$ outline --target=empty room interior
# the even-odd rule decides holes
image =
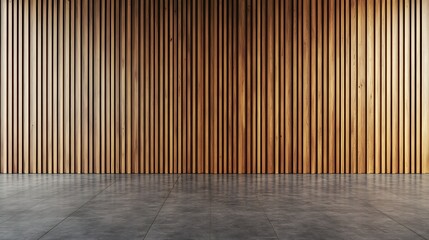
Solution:
[[[0,239],[250,239],[429,239],[429,0],[0,0]]]

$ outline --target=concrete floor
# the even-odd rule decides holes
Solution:
[[[429,175],[0,175],[0,239],[429,239]]]

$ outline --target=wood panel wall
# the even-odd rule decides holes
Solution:
[[[429,71],[429,18],[429,0],[139,0],[0,0],[0,61],[0,172],[5,173],[429,173]]]

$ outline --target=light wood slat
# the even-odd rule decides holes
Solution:
[[[64,169],[64,78],[64,71],[65,67],[64,62],[65,57],[64,56],[64,49],[65,51],[64,42],[64,1],[59,1],[57,7],[57,24],[58,30],[57,47],[58,54],[57,58],[58,62],[57,83],[57,100],[58,126],[57,130],[58,136],[58,153],[57,157],[58,165],[58,173],[63,173]],[[32,165],[31,160],[30,161],[30,170]],[[31,149],[31,142],[30,147]]]
[[[99,76],[100,77],[99,88],[100,103],[98,105],[100,109],[99,112],[99,117],[100,119],[98,125],[100,128],[99,132],[100,132],[99,142],[100,146],[99,148],[100,168],[99,173],[105,173],[106,169],[106,153],[105,149],[106,143],[106,134],[105,130],[106,122],[106,85],[107,81],[106,76],[106,58],[107,60],[106,51],[106,25],[105,21],[106,15],[106,0],[101,0],[98,4],[100,11],[99,15],[100,19],[98,24],[100,25],[100,37],[99,45],[100,51],[99,55],[100,59],[99,61],[100,67],[99,66],[100,71]]]
[[[341,167],[340,144],[341,138],[340,140],[341,134],[341,112],[340,105],[341,107],[340,90],[340,83],[341,79],[340,72],[340,64],[341,60],[340,53],[340,11],[341,11],[340,6],[340,1],[338,0],[335,3],[335,173],[340,173]]]
[[[322,173],[327,173],[328,171],[328,113],[328,74],[328,64],[327,66],[328,58],[328,5],[329,1],[324,1],[322,6],[323,10],[323,46],[322,44],[323,52],[323,61],[325,64],[321,64],[323,65],[323,113],[324,111],[323,118],[323,169]]]
[[[53,23],[52,6],[52,1],[47,1],[47,38],[47,57],[48,55],[47,64],[47,120],[47,132],[48,136],[47,143],[48,144],[47,149],[47,173],[52,173],[53,169],[53,106],[53,45],[53,34],[52,27]],[[20,114],[18,123],[20,129],[22,125],[22,118]],[[21,112],[22,108],[22,101],[20,101],[18,107],[18,111]],[[18,95],[21,96],[22,91],[22,87],[19,87]],[[22,81],[22,77],[21,76],[17,85],[21,86]],[[23,131],[19,130],[19,139],[22,139],[22,132]],[[19,163],[23,162],[22,161],[22,154],[20,154]],[[19,140],[19,144],[18,148],[21,149],[21,145]],[[20,165],[19,172],[23,169]],[[20,41],[19,46],[22,46]],[[20,70],[22,69],[20,64]]]
[[[165,18],[164,20],[165,13],[164,0],[161,0],[159,7],[160,8],[159,13],[159,22],[160,20],[159,26],[160,30],[159,31],[159,140],[159,172],[164,174],[164,167],[166,151],[165,150],[164,140],[165,138],[164,132],[165,128],[164,123],[165,125],[164,116],[164,99],[165,101],[164,92],[165,94],[164,84],[166,79],[165,76],[165,72],[166,66],[164,58],[165,56],[164,52],[165,48],[165,41],[166,37],[164,37],[165,31]]]
[[[410,66],[411,62],[411,56],[410,52],[411,48],[410,15],[411,8],[410,4],[410,0],[405,0],[404,3],[404,54],[403,60],[404,62],[404,88],[404,149],[404,161],[403,173],[410,173],[411,171],[410,167],[411,163],[411,141],[410,137],[411,133],[411,121],[410,117],[411,111],[411,99],[410,92],[412,79],[411,78]]]
[[[416,169],[416,150],[415,152],[416,146],[416,97],[416,51],[415,53],[416,47],[415,48],[416,40],[416,12],[415,14],[416,8],[416,1],[411,0],[409,4],[410,4],[410,42],[411,47],[410,52],[410,63],[409,61],[410,67],[410,93],[411,97],[410,102],[411,107],[409,116],[410,118],[410,132],[411,130],[410,137],[410,165],[410,173],[415,173]]]
[[[350,14],[350,1],[344,1],[345,5],[345,19],[344,23],[345,27],[345,79],[344,83],[345,87],[345,129],[345,162],[344,160],[345,165],[345,169],[344,169],[346,173],[350,173],[351,163],[351,146],[350,142],[351,130],[350,114],[351,112],[350,103],[350,99],[351,91],[350,93],[351,77],[351,65],[350,67],[351,59],[351,40],[350,36],[351,36],[350,32],[351,27]]]
[[[270,0],[267,3],[267,21],[267,45],[266,52],[267,50],[266,58],[267,63],[266,74],[266,90],[267,94],[266,98],[267,104],[266,102],[267,126],[267,136],[266,134],[267,142],[266,148],[267,162],[267,173],[274,173],[274,150],[275,152],[274,143],[274,136],[275,138],[274,129],[274,106],[273,99],[275,95],[274,90],[274,75],[275,77],[274,68],[274,37],[274,13],[273,15],[274,1]],[[239,72],[240,70],[240,64],[239,66]],[[243,44],[238,45],[242,46]]]
[[[317,1],[311,1],[310,4],[311,13],[310,15],[311,19],[310,38],[311,42],[310,57],[310,67],[309,65],[310,73],[310,92],[309,90],[311,100],[310,103],[310,117],[311,121],[310,130],[310,150],[311,164],[310,168],[312,173],[317,173],[317,159],[318,155],[317,141],[317,83]]]
[[[124,51],[125,57],[125,88],[124,90],[126,102],[125,100],[126,117],[124,121],[125,123],[125,131],[126,141],[124,141],[125,147],[125,168],[126,173],[131,173],[132,166],[131,161],[132,163],[132,118],[131,111],[132,107],[131,104],[132,94],[131,90],[132,82],[132,74],[131,70],[132,62],[131,60],[133,51],[131,49],[131,40],[132,36],[131,19],[131,12],[132,4],[131,0],[126,0],[126,6],[125,13],[126,17],[125,21],[126,27],[125,46],[126,50]]]
[[[340,92],[340,124],[341,129],[340,138],[340,158],[341,156],[340,165],[341,166],[338,170],[339,173],[345,173],[346,168],[345,165],[346,164],[345,145],[346,140],[345,137],[346,134],[345,125],[346,106],[345,108],[346,89],[345,85],[346,81],[346,75],[345,68],[346,60],[345,41],[348,39],[345,36],[345,2],[347,1],[341,0],[340,3],[340,18],[339,23],[340,27],[339,31],[340,37]]]
[[[75,144],[76,144],[75,137],[75,97],[75,81],[76,77],[75,72],[76,61],[75,56],[75,32],[76,28],[75,23],[75,0],[71,0],[70,3],[70,61],[70,120],[71,124],[70,129],[70,173],[76,172],[75,167],[76,169],[75,162],[76,157]]]
[[[398,15],[399,19],[398,26],[399,30],[398,41],[399,46],[398,49],[398,59],[399,65],[398,72],[398,80],[399,98],[398,96],[399,126],[398,130],[399,134],[399,144],[398,149],[399,153],[398,158],[398,166],[399,164],[398,171],[400,173],[404,173],[404,165],[405,145],[404,147],[405,139],[405,122],[404,124],[405,116],[404,102],[405,98],[404,87],[405,86],[404,81],[405,61],[404,56],[405,58],[405,52],[404,48],[405,42],[404,32],[405,28],[405,20],[404,15],[405,11],[404,2],[406,0],[398,0]]]
[[[417,18],[416,25],[416,61],[416,173],[421,173],[421,158],[422,154],[421,147],[422,133],[421,129],[422,125],[421,119],[422,113],[421,114],[422,108],[422,93],[421,89],[422,85],[422,64],[421,66],[422,54],[421,50],[422,44],[422,22],[421,24],[422,15],[421,17],[422,9],[421,0],[416,0],[416,20]]]
[[[82,150],[82,173],[88,173],[89,160],[89,128],[88,124],[89,116],[89,108],[88,91],[89,87],[88,78],[88,51],[89,47],[88,38],[89,37],[88,30],[88,0],[81,0],[82,18],[82,62],[81,66],[82,72],[81,86],[82,112],[82,138],[81,142]]]
[[[297,37],[298,45],[298,54],[297,52],[298,57],[297,68],[298,66],[297,73],[297,86],[298,84],[297,92],[298,112],[297,110],[298,120],[298,126],[297,135],[298,135],[297,139],[298,143],[297,146],[298,150],[297,169],[297,173],[302,173],[303,163],[303,139],[302,135],[303,131],[303,104],[302,102],[303,98],[302,94],[302,90],[303,76],[302,78],[303,69],[302,65],[303,61],[303,57],[302,55],[303,49],[302,45],[303,41],[303,28],[302,23],[303,18],[302,1],[298,1],[298,15],[297,13],[298,19],[297,18],[298,26],[298,39]]]
[[[19,23],[18,18],[18,7],[19,1],[13,1],[13,34],[13,95],[13,128],[12,126],[13,132],[13,160],[12,173],[18,173],[19,169],[19,165],[18,161],[20,153],[19,150],[19,144],[18,138],[19,134],[18,125],[19,120],[18,113],[19,109],[18,104],[18,87],[19,89],[18,83],[19,79],[18,72],[18,57],[16,53],[19,47],[18,44],[20,38],[18,36],[18,27]],[[44,11],[44,22],[46,25],[46,19],[47,15]],[[46,164],[47,156],[45,154],[44,160]],[[44,151],[47,145],[45,140],[44,145]],[[44,34],[46,37],[46,27],[44,30]],[[44,66],[46,66],[46,58],[45,56]],[[46,74],[44,79],[46,87]],[[47,46],[46,41],[44,43],[45,48]],[[46,107],[46,100],[44,105]],[[44,92],[46,93],[46,89]],[[44,113],[46,114],[46,110]]]
[[[323,109],[324,105],[324,91],[323,68],[323,45],[324,41],[323,37],[324,33],[323,22],[323,1],[317,1],[317,11],[317,84],[316,82],[317,90],[317,173],[323,173],[324,145],[324,137],[323,133],[324,121],[324,113]]]
[[[351,166],[350,173],[357,173],[357,164],[358,160],[357,158],[358,154],[357,145],[357,130],[358,132],[357,123],[357,76],[358,72],[357,65],[357,20],[357,5],[356,0],[351,0],[350,5],[350,39],[351,43],[350,58],[351,58],[350,62],[350,71],[351,76],[350,83],[350,128],[350,145],[351,153],[350,161]]]
[[[139,143],[140,133],[139,115],[140,111],[139,99],[140,81],[140,75],[139,60],[141,59],[139,55],[140,54],[139,49],[139,1],[133,0],[131,3],[132,8],[131,23],[131,39],[132,57],[131,62],[132,80],[130,81],[131,85],[132,110],[131,115],[132,124],[131,127],[132,128],[131,135],[132,141],[131,146],[132,150],[131,155],[132,162],[131,171],[133,173],[137,173],[141,170],[139,165],[141,156],[139,152],[139,148],[141,147]]]
[[[284,80],[284,89],[285,87],[283,98],[281,98],[282,103],[284,104],[285,118],[284,136],[285,142],[285,173],[291,173],[293,168],[292,169],[293,155],[293,103],[292,99],[293,93],[293,56],[292,58],[293,50],[293,36],[292,38],[293,30],[293,21],[291,21],[293,10],[293,0],[288,0],[284,2],[284,10],[283,17],[285,30],[284,31],[284,66],[285,66],[283,78]],[[283,40],[280,41],[283,43]]]
[[[7,70],[8,79],[7,86],[7,129],[8,127],[7,136],[7,172],[12,172],[13,166],[13,128],[13,95],[14,97],[13,90],[13,84],[14,86],[13,77],[13,32],[13,2],[9,1],[7,5],[8,10],[7,19]],[[42,31],[38,31],[38,35],[39,37]],[[41,112],[40,108],[41,104],[39,104],[40,113]],[[41,157],[39,157],[38,160],[41,161]],[[38,65],[39,67],[41,63],[41,60]]]
[[[252,30],[251,32],[252,25],[252,4],[250,0],[246,2],[246,18],[245,22],[246,26],[246,60],[245,58],[246,66],[245,72],[246,74],[246,102],[246,146],[246,161],[243,161],[244,167],[244,172],[252,172],[252,163],[253,159],[252,152],[252,96],[251,98],[252,91],[252,56],[251,58],[252,51]],[[226,93],[227,79],[226,75],[228,70],[227,69],[227,55],[226,51],[227,47],[226,37],[226,18],[225,14],[226,10],[226,3],[224,3],[224,36],[224,41],[223,45],[224,53],[223,59],[224,80],[223,87],[224,85],[224,111],[226,107]],[[227,123],[225,118],[226,114],[224,113],[224,138],[223,143],[224,147],[224,153],[227,148],[226,143],[227,143],[226,138],[226,127]],[[227,173],[226,165],[224,167],[224,173]],[[278,153],[278,149],[277,147],[274,154]],[[278,162],[278,156],[277,159]]]
[[[273,85],[274,91],[274,137],[274,173],[280,173],[280,162],[279,164],[280,151],[279,147],[280,147],[281,136],[280,129],[280,100],[279,102],[280,96],[280,80],[279,53],[280,49],[279,36],[280,31],[279,28],[279,2],[274,0],[273,7],[275,12],[274,21],[274,33],[273,31],[274,39],[274,48],[273,52],[274,56],[274,87]],[[250,66],[247,67],[250,68]]]
[[[82,111],[82,28],[80,27],[82,23],[82,9],[81,0],[75,0],[75,49],[75,84],[75,130],[74,134],[75,142],[75,158],[74,162],[75,166],[75,173],[82,173]]]
[[[140,37],[145,40],[142,42],[140,42],[140,54],[141,59],[140,64],[141,71],[140,72],[140,90],[140,96],[145,96],[140,99],[140,131],[141,135],[140,144],[140,154],[141,158],[140,167],[140,173],[148,173],[149,169],[150,153],[149,124],[149,118],[148,120],[149,112],[149,57],[148,59],[149,53],[149,40],[148,42],[149,34],[149,17],[148,10],[149,6],[146,0],[140,3],[140,24]]]
[[[303,16],[302,15],[303,38],[302,47],[303,51],[302,82],[302,102],[303,106],[302,119],[303,120],[302,127],[303,141],[302,148],[303,156],[302,154],[303,168],[303,173],[309,173],[311,165],[311,134],[311,102],[311,73],[311,38],[311,19],[310,4],[309,0],[303,0],[302,12]]]
[[[393,44],[392,39],[392,28],[388,26],[386,36],[386,60],[387,64],[386,75],[386,85],[387,99],[386,104],[387,112],[386,116],[392,116],[392,86],[393,81],[392,70],[393,63],[392,58],[392,48]],[[392,140],[393,132],[392,134],[393,118],[389,117],[387,120],[387,127],[386,143],[387,147],[386,152],[386,159],[391,159],[391,161],[386,164],[386,173],[392,173],[392,164],[394,161],[392,148],[393,138]],[[392,12],[388,10],[392,8],[392,0],[386,0],[387,4],[386,5],[386,17],[387,21],[386,25],[389,26],[392,24]],[[395,151],[398,148],[394,147]]]
[[[193,0],[192,5],[192,43],[193,47],[192,56],[192,82],[191,86],[192,91],[191,95],[192,109],[191,123],[192,127],[192,133],[191,137],[192,139],[191,143],[192,147],[192,173],[197,173],[198,165],[197,167],[198,162],[197,157],[197,149],[198,147],[196,139],[197,139],[197,129],[198,131],[197,122],[197,106],[196,104],[197,100],[196,95],[197,97],[197,84],[196,80],[197,76],[197,53],[198,49],[197,34],[197,1]],[[221,96],[222,100],[225,97]],[[223,139],[220,140],[223,141]]]
[[[421,27],[421,75],[421,114],[422,133],[421,142],[422,150],[421,159],[421,163],[422,173],[429,173],[429,150],[422,146],[427,146],[429,143],[429,113],[428,108],[422,104],[429,102],[429,78],[427,74],[423,74],[425,71],[423,66],[428,66],[429,62],[429,47],[426,45],[429,41],[429,17],[427,13],[429,10],[429,1],[421,1]]]
[[[387,113],[387,80],[386,82],[387,76],[387,43],[386,44],[387,35],[386,37],[387,32],[386,25],[387,27],[386,10],[386,0],[381,2],[381,10],[380,8],[381,14],[381,40],[380,45],[383,46],[380,50],[381,50],[381,80],[380,78],[381,84],[381,128],[381,159],[380,173],[386,173],[387,167],[386,161],[387,155],[387,138],[386,140],[387,132],[387,120],[388,122]]]
[[[29,0],[23,2],[23,33],[24,39],[23,46],[24,44],[23,51],[23,103],[23,159],[24,163],[23,170],[24,173],[29,173],[30,169],[30,154],[29,126],[30,122],[29,115],[29,80],[30,82],[29,75],[29,57],[30,59],[29,53],[30,49],[29,48],[30,43],[29,42],[29,36],[30,32],[29,27]],[[5,149],[4,153],[6,154]]]
[[[94,173],[94,169],[96,164],[94,157],[95,156],[94,151],[94,117],[95,113],[94,108],[94,74],[95,70],[94,59],[94,21],[95,23],[94,16],[94,0],[89,0],[88,7],[89,14],[88,23],[88,63],[90,67],[88,69],[88,101],[89,105],[88,109],[88,129],[89,149],[88,153],[89,157],[92,161],[88,161],[88,173]]]
[[[262,22],[261,15],[261,11],[259,10],[257,13],[257,39],[256,37],[257,43],[257,55],[256,53],[257,62],[256,66],[257,66],[257,118],[258,125],[257,123],[257,173],[261,173],[262,163],[262,132],[261,127],[262,115],[261,96],[262,98],[261,91],[261,55],[261,43],[262,37],[260,37],[262,31],[261,26]],[[262,9],[261,8],[261,0],[257,0],[257,9]],[[234,108],[233,111],[234,113]]]
[[[112,9],[111,4],[111,0],[106,0],[105,7],[105,43],[106,54],[105,67],[105,114],[105,132],[106,136],[105,147],[105,168],[106,173],[114,173],[112,163],[113,155],[112,148],[112,133],[111,129],[112,117],[112,111],[111,107],[113,102],[112,99],[113,94],[111,92],[113,87],[111,83],[112,81],[111,67],[112,61],[112,53],[111,49],[112,37],[111,24],[112,15],[111,13]]]
[[[70,62],[71,58],[70,53],[71,55],[70,49],[71,51],[70,38],[71,33],[70,30],[70,1],[66,1],[64,4],[64,89],[64,115],[63,113],[64,119],[64,173],[70,173],[70,165],[71,145],[70,136],[71,138],[70,130],[71,126],[70,115],[71,117],[70,110],[71,112],[70,103],[70,87],[71,89],[70,80],[71,80],[70,75],[71,74],[70,67],[71,66]]]
[[[400,103],[399,98],[399,58],[399,31],[399,4],[397,0],[392,0],[391,7],[393,9],[391,15],[392,27],[391,38],[392,42],[391,51],[391,59],[392,63],[391,70],[392,77],[391,84],[391,90],[392,94],[391,99],[391,108],[392,124],[391,126],[392,130],[391,137],[392,141],[391,146],[392,155],[391,172],[394,173],[399,173],[399,147],[399,138],[400,134],[399,125],[399,107]]]
[[[366,49],[366,113],[366,149],[367,153],[366,162],[366,173],[374,173],[375,167],[375,143],[376,145],[375,136],[375,130],[374,126],[375,120],[375,103],[374,99],[375,93],[375,64],[374,41],[375,37],[374,28],[375,21],[374,20],[374,0],[368,0],[366,9],[367,13],[366,24],[366,32],[367,30],[366,39],[367,46]]]
[[[8,34],[6,34],[7,30],[7,18],[8,14],[7,7],[7,0],[0,1],[0,10],[1,14],[0,21],[0,29],[1,33],[0,38],[0,44],[1,48],[0,53],[0,94],[1,92],[0,101],[0,152],[0,173],[7,173],[7,158],[8,160],[7,151],[7,102],[7,48],[7,38]]]
[[[385,1],[374,1],[374,19],[375,23],[374,28],[375,36],[374,41],[374,53],[375,59],[374,61],[376,65],[375,68],[374,107],[375,121],[374,130],[375,142],[374,146],[375,148],[374,152],[375,166],[374,173],[380,173],[381,171],[382,152],[381,148],[382,140],[382,126],[385,126],[382,123],[382,112],[384,108],[382,104],[382,84],[381,80],[382,72],[382,62],[381,58],[383,49],[381,46],[382,41],[381,36],[382,36],[381,13],[381,8]]]
[[[336,127],[335,102],[336,104],[335,96],[336,92],[335,91],[336,84],[335,65],[336,64],[335,49],[335,0],[330,0],[328,8],[328,50],[327,55],[328,53],[328,78],[327,82],[328,86],[328,125],[328,163],[329,167],[328,172],[331,173],[335,173],[336,165],[336,157],[335,152],[336,146],[335,139]]]

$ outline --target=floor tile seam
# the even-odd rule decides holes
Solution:
[[[172,187],[165,198],[165,199],[159,209],[154,219],[150,225],[148,229],[143,237],[143,240],[146,239],[146,238],[152,227],[159,215],[159,214],[167,201],[170,196],[171,193],[177,185],[178,182],[181,177],[181,175],[178,175]]]
[[[41,236],[37,239],[39,240],[43,238],[45,236],[55,228],[58,226],[75,213],[81,209],[87,204],[90,202],[107,189],[113,185],[116,181],[117,180],[114,180],[107,186],[94,195],[94,196],[87,201],[85,202],[78,208],[74,211],[68,215],[66,217],[56,224]]]
[[[370,203],[369,203],[373,209],[374,208],[377,211],[390,219],[398,224],[412,232],[421,238],[421,239],[428,240],[428,239],[423,236],[415,231],[411,228],[400,222],[393,217],[384,212],[376,207]]]
[[[272,223],[267,214],[267,212],[263,206],[262,203],[259,198],[259,197],[258,193],[256,197],[257,199],[257,201],[263,210],[265,216],[267,220],[271,226],[273,230],[273,231],[275,234],[277,239],[279,239],[278,233],[276,231]]]

